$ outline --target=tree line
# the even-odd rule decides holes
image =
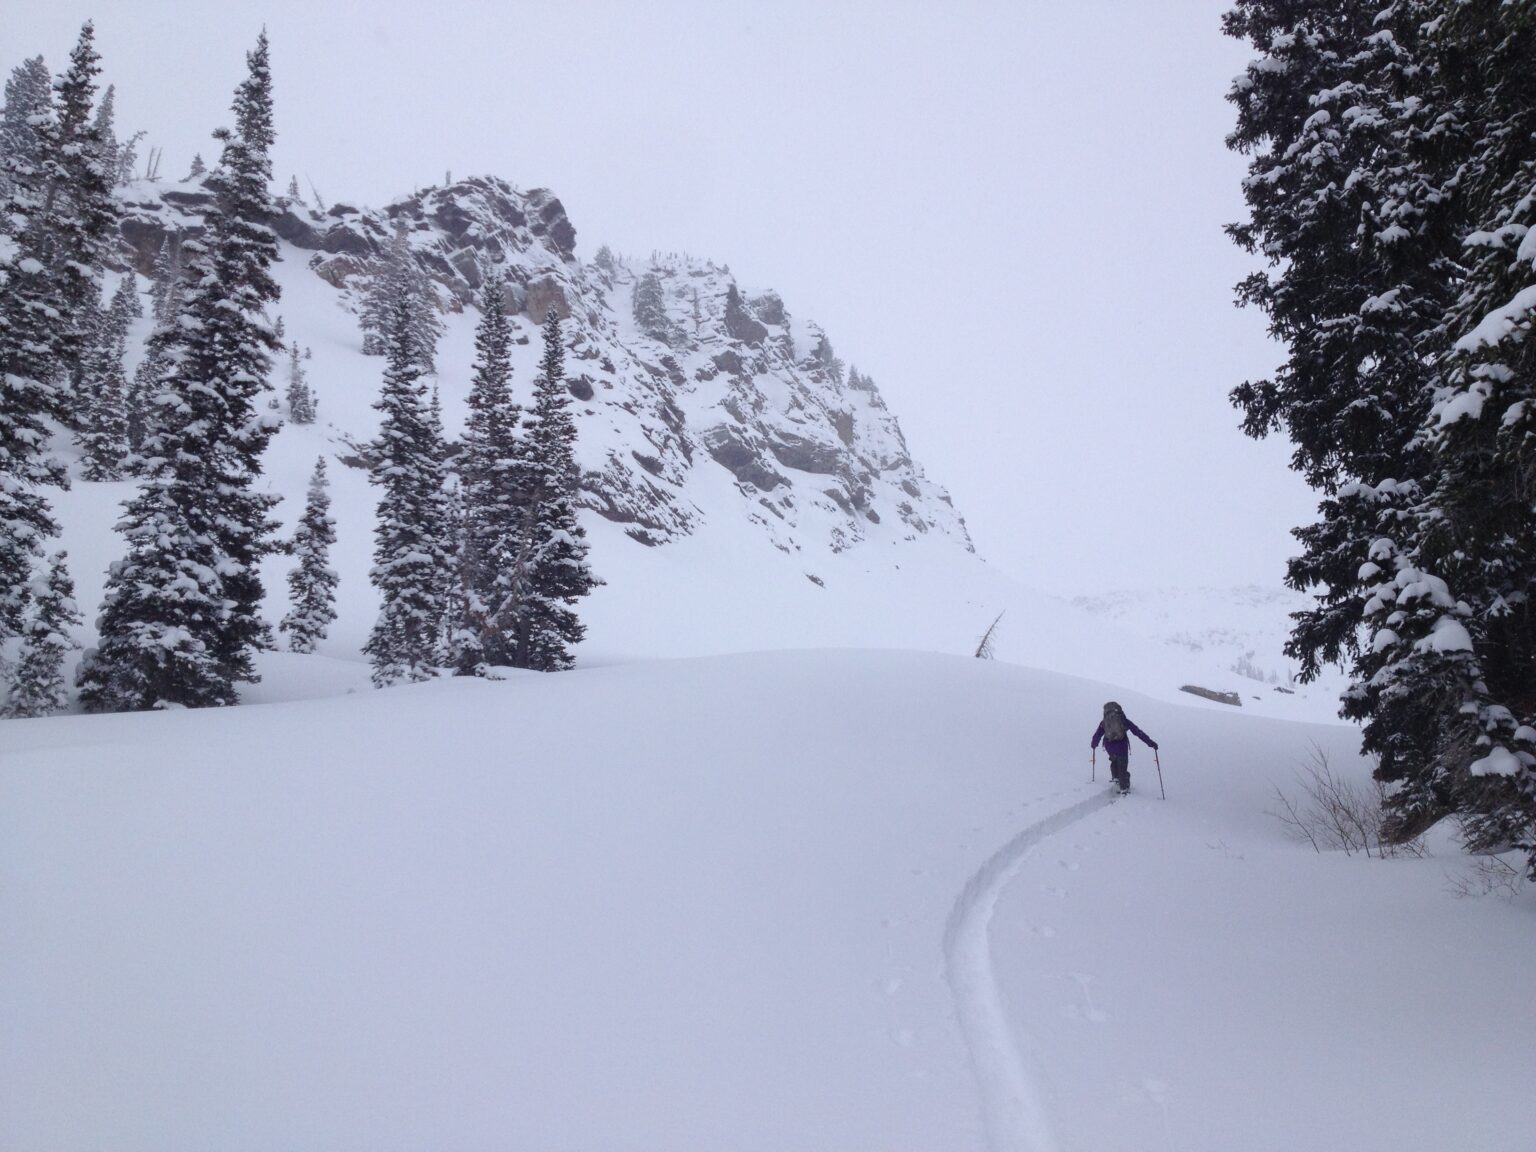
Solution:
[[[327,558],[335,537],[323,457],[317,464],[303,516],[290,544],[275,542],[274,497],[258,488],[264,450],[283,422],[269,376],[275,359],[287,350],[287,412],[293,423],[314,422],[317,403],[298,344],[285,344],[272,268],[279,246],[269,225],[273,107],[268,40],[260,35],[232,104],[233,126],[215,131],[220,157],[213,168],[193,167],[212,199],[200,234],[167,240],[151,276],[154,329],[132,378],[125,373],[129,329],[143,308],[131,266],[107,303],[102,289],[120,237],[115,184],[132,177],[131,149],[112,137],[112,89],[96,101],[99,56],[87,22],[63,74],[51,80],[40,56],[13,70],[0,122],[0,363],[0,662],[7,715],[43,715],[65,705],[64,663],[80,620],[63,552],[44,557],[59,528],[44,492],[70,483],[66,469],[48,453],[56,432],[74,433],[84,481],[134,480],[137,487],[117,527],[125,552],[109,569],[95,647],[83,655],[76,678],[81,704],[91,712],[232,705],[239,684],[256,681],[255,654],[276,642],[262,614],[261,557],[283,549],[299,560],[289,576],[291,610],[279,625],[294,652],[312,652],[334,618],[336,578]],[[545,356],[527,413],[511,399],[508,325],[500,272],[489,273],[462,466],[451,470],[435,390],[429,403],[425,380],[441,325],[418,265],[397,240],[371,280],[365,325],[387,359],[370,478],[381,487],[373,579],[384,605],[366,648],[378,685],[423,678],[446,666],[482,676],[500,664],[550,671],[569,667],[583,628],[571,605],[595,586],[576,509],[577,473],[558,315],[545,319]]]
[[[1536,68],[1536,6],[1522,0],[1238,0],[1224,18],[1225,31],[1259,53],[1230,90],[1238,120],[1227,144],[1250,158],[1243,188],[1248,217],[1228,229],[1237,244],[1268,262],[1238,286],[1238,302],[1263,309],[1286,358],[1271,378],[1243,383],[1231,393],[1249,435],[1285,432],[1294,447],[1292,465],[1320,494],[1318,518],[1294,530],[1301,548],[1287,568],[1290,585],[1315,592],[1314,607],[1297,615],[1288,648],[1310,679],[1327,662],[1346,664],[1353,675],[1341,711],[1363,725],[1363,744],[1385,786],[1386,834],[1405,842],[1448,815],[1460,819],[1467,847],[1476,853],[1522,848],[1536,877],[1536,404]]]

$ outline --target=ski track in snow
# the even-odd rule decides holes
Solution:
[[[1033,1075],[1005,1014],[992,966],[989,929],[998,894],[1020,866],[1029,850],[1050,836],[1115,801],[1115,793],[1104,790],[1028,826],[992,855],[966,883],[947,921],[944,940],[946,974],[980,1091],[989,1145],[993,1152],[1059,1152]]]

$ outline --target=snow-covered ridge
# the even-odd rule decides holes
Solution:
[[[1147,589],[1074,597],[1073,606],[1143,637],[1159,641],[1176,650],[1203,655],[1238,679],[1229,683],[1246,697],[1258,691],[1295,691],[1299,663],[1285,654],[1291,615],[1314,606],[1310,596],[1280,587],[1245,586]],[[1325,669],[1315,690],[1324,695],[1336,695],[1344,686],[1343,674],[1335,669]]]
[[[571,393],[576,400],[585,504],[644,544],[662,544],[688,535],[712,515],[748,519],[783,552],[842,550],[867,538],[882,524],[881,536],[943,536],[969,552],[971,545],[963,520],[944,493],[910,457],[897,419],[885,406],[872,380],[842,363],[819,327],[791,314],[776,292],[742,290],[727,266],[677,255],[632,262],[601,249],[589,263],[576,255],[576,231],[559,200],[547,190],[520,191],[497,177],[477,177],[422,191],[377,210],[280,197],[272,225],[285,242],[285,259],[302,261],[335,290],[337,304],[355,308],[360,287],[396,234],[404,231],[415,257],[437,286],[439,307],[456,313],[475,302],[483,274],[494,263],[503,267],[511,286],[509,305],[521,344],[532,342],[533,329],[551,307],[565,320]],[[166,237],[196,234],[211,197],[200,181],[175,185],[135,184],[124,191],[126,255],[145,273]],[[724,469],[735,492],[734,508],[699,498],[699,473]]]

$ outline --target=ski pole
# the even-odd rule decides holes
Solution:
[[[1096,749],[1091,749],[1091,782],[1096,782]]]
[[[1163,786],[1163,782],[1160,764],[1160,760],[1157,749],[1154,749],[1154,760],[1157,766],[1157,770],[1159,779],[1160,791],[1163,800],[1166,800],[1166,793]]]

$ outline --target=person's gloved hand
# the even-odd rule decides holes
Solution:
[[[1154,741],[1150,742],[1150,746],[1154,751],[1158,750],[1158,744]]]

